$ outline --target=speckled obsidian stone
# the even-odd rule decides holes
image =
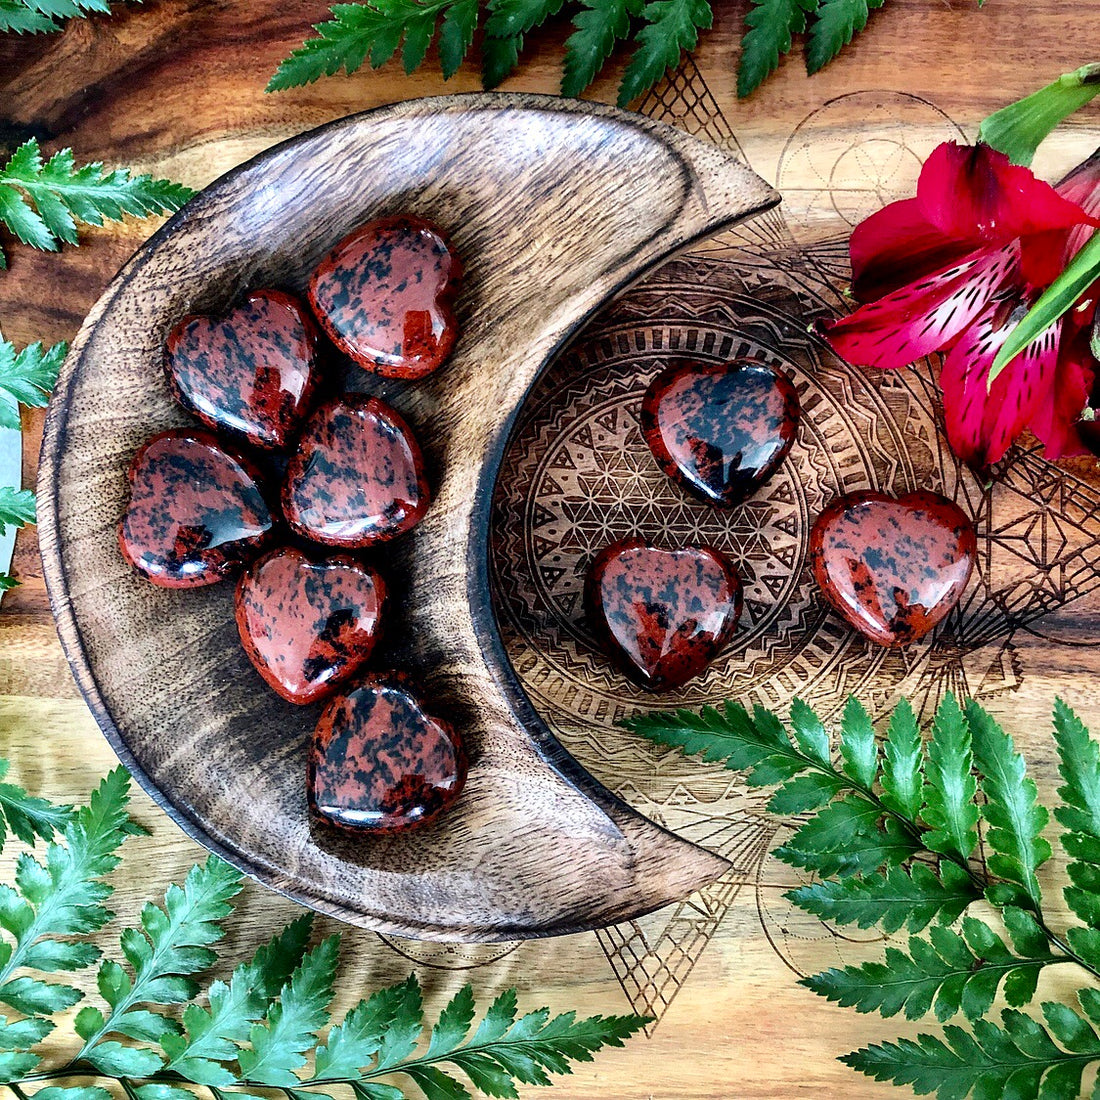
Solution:
[[[215,583],[260,551],[274,525],[255,468],[245,458],[226,448],[210,432],[184,429],[165,432],[153,437],[135,454],[129,471],[130,499],[119,528],[121,554],[155,585],[171,588],[198,587]]]
[[[705,670],[732,636],[743,607],[742,584],[724,555],[710,547],[691,547],[675,550],[658,549],[639,539],[625,539],[605,548],[594,560],[587,576],[586,599],[589,618],[608,655],[636,682],[653,691],[674,689]]]
[[[789,452],[797,434],[800,410],[797,392],[785,375],[763,363],[752,360],[740,360],[725,364],[688,363],[666,369],[652,381],[643,399],[641,421],[644,438],[662,470],[690,493],[711,504],[730,507],[741,502],[770,478]]]
[[[243,648],[263,678],[279,694],[292,703],[307,704],[329,696],[348,681],[369,659],[380,631],[386,584],[376,570],[341,555],[314,561],[296,548],[279,548],[252,563],[240,576],[236,592],[236,619]]]
[[[810,535],[810,557],[815,578],[826,598],[854,628],[883,646],[903,646],[924,636],[939,623],[959,600],[970,578],[976,554],[976,536],[972,523],[956,504],[932,492],[918,492],[895,498],[872,490],[845,495],[828,506],[816,520]]]
[[[330,701],[317,724],[308,758],[307,788],[311,810],[317,817],[340,828],[374,832],[406,830],[427,824],[455,802],[466,780],[467,760],[461,739],[449,724],[427,714],[403,677],[392,674],[368,676],[359,687]]]
[[[315,312],[333,342],[367,370],[392,378],[421,378],[439,367],[451,353],[458,331],[452,305],[462,274],[462,265],[441,230],[427,221],[410,215],[372,221],[347,236],[324,258],[311,277],[309,295]]]
[[[410,529],[423,517],[430,500],[421,450],[410,428],[396,411],[380,399],[361,394],[349,394],[321,406],[307,424],[287,468],[282,491],[284,517],[297,534],[327,545],[350,548],[363,547],[394,538]]]
[[[189,315],[173,328],[166,342],[166,366],[170,384],[179,402],[211,428],[232,432],[258,448],[284,450],[307,414],[318,381],[316,328],[301,303],[291,296],[275,290],[260,290],[250,293],[242,304],[220,317]]]

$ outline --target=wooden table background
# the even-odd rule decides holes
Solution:
[[[416,969],[435,1008],[466,979],[483,1002],[510,983],[519,986],[523,1003],[606,1013],[629,1011],[629,984],[643,975],[664,991],[660,1024],[624,1051],[604,1053],[553,1090],[560,1098],[717,1098],[814,1095],[889,1096],[895,1091],[851,1074],[832,1059],[872,1037],[893,1037],[905,1028],[829,1006],[796,985],[789,961],[805,970],[824,967],[860,949],[777,907],[769,919],[788,944],[784,959],[760,932],[766,889],[742,891],[700,948],[656,914],[638,929],[666,949],[639,953],[636,970],[624,988],[595,934],[488,949],[421,945],[348,929],[343,942],[342,1003]],[[472,71],[443,84],[433,58],[421,73],[406,79],[395,66],[269,97],[261,89],[278,62],[326,12],[325,3],[286,4],[268,0],[155,0],[140,7],[116,6],[116,16],[74,22],[58,37],[0,39],[0,149],[35,133],[49,149],[71,144],[80,158],[128,164],[200,186],[272,143],[339,116],[400,98],[478,88]],[[812,113],[846,92],[901,91],[940,110],[912,114],[912,149],[949,118],[971,137],[983,115],[1085,61],[1100,36],[1100,6],[1093,0],[993,0],[980,12],[973,0],[893,0],[841,60],[810,80],[796,55],[748,103],[735,100],[735,65],[744,4],[718,3],[715,26],[693,58],[697,71],[752,166],[774,183],[789,135]],[[80,799],[114,760],[77,693],[54,634],[32,529],[18,540],[15,565],[23,585],[6,597],[0,620],[0,750],[13,760],[12,773],[28,789],[62,799]],[[84,244],[55,258],[15,246],[8,250],[11,270],[0,276],[0,328],[15,343],[69,339],[112,275],[152,227],[146,222],[84,233]],[[1049,800],[1055,784],[1046,716],[1055,693],[1063,694],[1099,732],[1100,646],[1053,643],[1049,632],[1022,632],[1013,642],[1003,686],[989,702],[1030,753]],[[124,916],[204,854],[140,793],[134,807],[153,837],[133,842],[117,879],[116,909]],[[295,905],[252,885],[246,889],[225,950],[234,961],[295,912]],[[1100,108],[1071,122],[1042,152],[1036,168],[1051,179],[1100,144]],[[521,70],[504,88],[555,92],[563,32],[533,37]],[[808,159],[802,183],[788,175],[787,223],[808,225],[838,216],[818,201],[824,186]],[[855,138],[870,124],[858,96],[817,117],[832,142]],[[859,201],[886,201],[912,187],[918,160],[902,155],[888,181]],[[24,484],[32,484],[43,416],[27,414]],[[1088,624],[1100,609],[1093,595],[1074,604],[1075,622]],[[593,88],[593,98],[613,100],[619,68]],[[1100,546],[1096,530],[1076,538]],[[1095,484],[1092,469],[1079,463],[1078,472]],[[1069,992],[1052,981],[1047,992]]]

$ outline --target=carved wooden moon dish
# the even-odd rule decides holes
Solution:
[[[345,119],[270,150],[207,188],[137,253],[94,307],[64,366],[47,422],[40,473],[40,536],[51,603],[77,680],[107,738],[144,786],[190,835],[266,884],[334,917],[379,930],[422,938],[490,941],[573,932],[630,918],[680,898],[724,873],[725,861],[661,829],[614,797],[569,756],[535,713],[504,654],[489,595],[487,535],[492,492],[510,429],[533,380],[599,305],[671,252],[778,202],[778,196],[756,176],[715,148],[642,116],[550,97],[493,95],[414,101]],[[388,213],[416,213],[440,225],[450,236],[468,272],[456,307],[462,330],[452,360],[416,385],[373,379],[348,366],[346,382],[384,394],[412,424],[424,446],[436,500],[420,526],[368,561],[381,566],[394,593],[389,638],[370,665],[409,670],[432,709],[464,732],[472,760],[467,789],[452,811],[423,832],[386,838],[341,838],[307,820],[304,778],[306,744],[318,710],[286,704],[260,682],[237,643],[231,583],[186,592],[155,589],[132,572],[117,552],[116,525],[126,502],[126,467],[135,449],[154,432],[189,423],[165,384],[161,351],[169,328],[186,314],[222,311],[246,288],[275,287],[300,293],[315,262],[353,227]]]

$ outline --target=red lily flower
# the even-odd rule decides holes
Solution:
[[[1061,321],[1046,331],[1009,364],[988,388],[989,370],[1012,325],[1063,269],[1070,246],[1075,252],[1100,222],[1077,203],[988,146],[945,143],[932,152],[921,171],[915,198],[892,203],[857,226],[850,241],[854,297],[866,303],[849,316],[819,326],[836,352],[855,364],[896,369],[935,352],[945,353],[941,377],[949,442],[957,456],[979,468],[999,459],[1025,426],[1031,426],[1055,458],[1077,445],[1075,429],[1066,430],[1084,407],[1083,400],[1071,417],[1065,406],[1072,403],[1063,385],[1069,378],[1075,396],[1083,364],[1076,353],[1060,357]],[[1071,185],[1074,195],[1085,188]]]

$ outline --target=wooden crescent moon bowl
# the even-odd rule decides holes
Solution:
[[[497,94],[413,101],[345,119],[278,146],[212,184],[148,242],[123,269],[88,317],[65,364],[49,412],[41,460],[39,522],[46,579],[63,646],[89,705],[117,753],[152,795],[189,834],[262,882],[322,912],[378,930],[420,938],[489,941],[568,933],[628,919],[680,898],[723,874],[726,861],[655,826],[601,786],[563,749],[534,711],[505,656],[490,600],[488,532],[493,490],[510,430],[533,381],[599,305],[677,249],[778,203],[778,196],[758,177],[717,149],[668,126],[610,108],[547,97]],[[382,839],[338,837],[307,819],[303,759],[318,708],[295,708],[264,687],[238,644],[230,582],[194,591],[157,590],[133,573],[119,554],[115,528],[126,504],[126,468],[135,449],[154,432],[190,422],[170,396],[161,362],[166,331],[187,312],[220,312],[245,288],[278,287],[301,291],[313,265],[343,235],[372,217],[409,211],[435,221],[450,235],[468,273],[457,306],[462,331],[452,360],[422,384],[384,382],[346,364],[348,385],[386,395],[411,422],[424,446],[435,498],[423,524],[378,556],[395,593],[384,650],[371,664],[407,669],[433,709],[464,731],[471,754],[470,781],[454,809],[426,830]]]

